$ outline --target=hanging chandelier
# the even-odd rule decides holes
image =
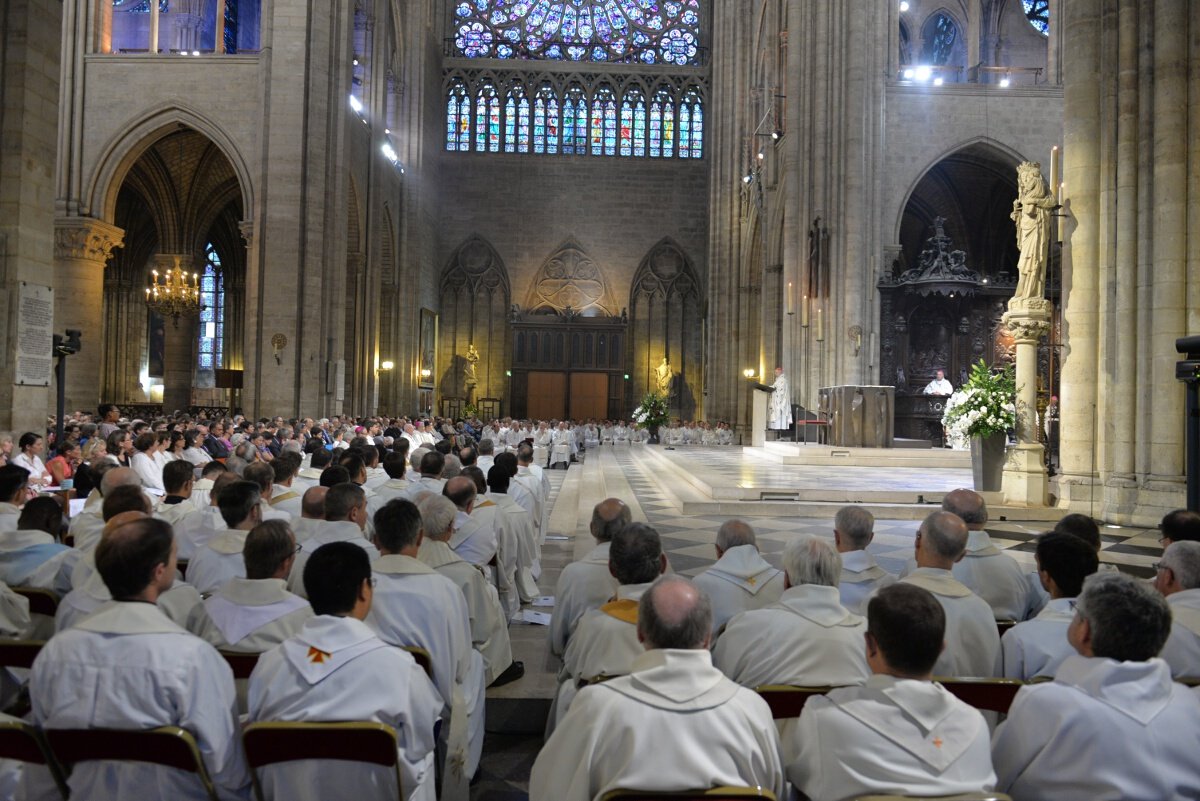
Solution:
[[[200,288],[197,274],[183,271],[178,256],[172,268],[160,274],[158,270],[152,270],[150,284],[146,289],[146,303],[149,308],[164,317],[171,317],[176,327],[181,316],[197,316],[201,309]]]

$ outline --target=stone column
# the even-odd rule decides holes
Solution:
[[[55,300],[55,330],[77,329],[81,331],[81,352],[69,360],[65,393],[66,410],[94,410],[100,400],[99,396],[103,325],[104,268],[114,249],[123,245],[124,230],[90,217],[58,218],[55,222],[54,272]]]
[[[1044,464],[1044,448],[1038,438],[1037,386],[1038,345],[1040,338],[1050,331],[1051,302],[1037,297],[1036,299],[1013,299],[1003,318],[1004,323],[1013,334],[1016,351],[1016,419],[1017,445],[1009,450],[1004,468],[1002,488],[1006,504],[1017,506],[1044,506],[1047,502],[1048,479]]]
[[[197,317],[185,315],[178,318],[165,318],[163,410],[167,415],[186,410],[191,404],[197,334]],[[156,254],[154,258],[155,267],[161,273],[168,271],[177,265],[187,273],[191,273],[195,265],[195,257],[188,254]]]

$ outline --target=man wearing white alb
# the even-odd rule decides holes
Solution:
[[[990,677],[995,671],[999,650],[999,637],[991,607],[952,576],[951,567],[963,557],[968,536],[965,524],[957,516],[947,512],[935,512],[923,520],[916,538],[915,547],[917,568],[901,581],[931,591],[946,613],[945,647],[934,669],[935,676]]]
[[[249,721],[374,721],[394,728],[401,786],[408,801],[435,800],[435,723],[443,706],[442,698],[410,654],[381,640],[364,622],[373,601],[371,567],[366,551],[351,543],[333,542],[317,549],[307,563],[303,578],[315,614],[299,632],[261,657],[249,681]],[[265,797],[303,801],[351,797],[363,801],[397,798],[396,769],[337,760],[306,760],[268,766],[260,771]]]
[[[707,595],[713,608],[713,633],[715,638],[724,625],[737,614],[752,609],[759,609],[777,602],[785,587],[784,573],[764,560],[758,550],[754,531],[746,522],[737,519],[727,521],[718,529],[715,548],[718,557],[716,563],[692,579]]]
[[[1168,546],[1157,566],[1155,586],[1165,597],[1172,613],[1171,633],[1160,655],[1167,662],[1175,679],[1200,679],[1200,541],[1177,541]]]
[[[560,575],[555,590],[555,607],[548,631],[551,653],[561,656],[564,652],[570,637],[585,613],[606,603],[616,595],[618,583],[609,567],[611,541],[616,532],[630,524],[632,518],[630,508],[618,498],[608,498],[594,506],[589,526],[596,545],[586,556],[566,566]]]
[[[786,430],[792,427],[793,421],[789,383],[782,367],[775,367],[775,379],[773,384],[768,413],[768,428],[774,430]]]
[[[902,583],[883,588],[869,601],[865,656],[873,675],[862,686],[838,688],[808,700],[797,724],[781,741],[787,779],[811,801],[844,801],[865,795],[886,794],[927,797],[991,790],[996,782],[989,750],[989,730],[983,715],[930,679],[944,641],[946,615],[937,600],[924,589]]]
[[[1124,574],[1104,572],[1089,577],[1077,602],[1068,637],[1077,654],[1064,659],[1052,681],[1029,685],[1018,691],[1005,722],[997,729],[993,743],[993,758],[998,779],[997,789],[1023,801],[1096,801],[1104,798],[1125,801],[1180,801],[1200,797],[1200,701],[1190,689],[1171,681],[1169,666],[1156,656],[1170,633],[1171,613],[1166,601],[1144,582]]]
[[[783,799],[785,787],[779,755],[779,743],[768,706],[754,691],[734,685],[710,664],[711,610],[703,593],[682,577],[667,577],[656,582],[638,602],[637,635],[645,650],[634,659],[631,675],[582,689],[567,717],[546,744],[534,764],[529,784],[531,801],[591,801],[614,789],[634,787],[649,791],[673,791],[725,785],[763,787]]]
[[[870,512],[858,505],[842,507],[837,513],[834,522],[834,544],[842,560],[842,568],[838,586],[842,603],[848,610],[860,615],[865,613],[866,603],[873,592],[896,581],[897,577],[880,567],[873,556],[866,549],[873,539],[874,517]]]
[[[929,395],[949,396],[954,392],[952,384],[945,378],[944,370],[937,370],[935,379],[929,382],[923,390],[924,394]]]
[[[960,517],[967,526],[968,536],[964,557],[952,567],[953,576],[990,605],[996,620],[1023,620],[1030,605],[1028,585],[1025,573],[1013,557],[997,548],[984,528],[988,520],[987,506],[982,496],[972,490],[960,488],[952,491],[943,498],[942,509]]]
[[[1041,676],[1052,677],[1063,660],[1075,652],[1067,638],[1068,627],[1074,616],[1074,604],[1086,578],[1097,571],[1098,559],[1095,550],[1074,535],[1050,532],[1038,537],[1035,555],[1040,580],[1051,599],[1035,618],[1017,624],[1002,636],[999,677],[1026,680]]]

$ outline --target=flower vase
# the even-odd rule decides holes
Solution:
[[[660,428],[658,425],[653,424],[648,426],[649,437],[648,444],[659,444],[660,440],[659,436]]]
[[[997,492],[1001,490],[1003,468],[1005,459],[1007,439],[1006,433],[1002,432],[982,437],[971,437],[971,445],[972,465],[974,489],[979,492]]]

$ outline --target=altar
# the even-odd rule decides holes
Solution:
[[[895,386],[847,386],[822,387],[818,393],[818,410],[829,423],[828,445],[851,447],[892,448],[894,440]]]

